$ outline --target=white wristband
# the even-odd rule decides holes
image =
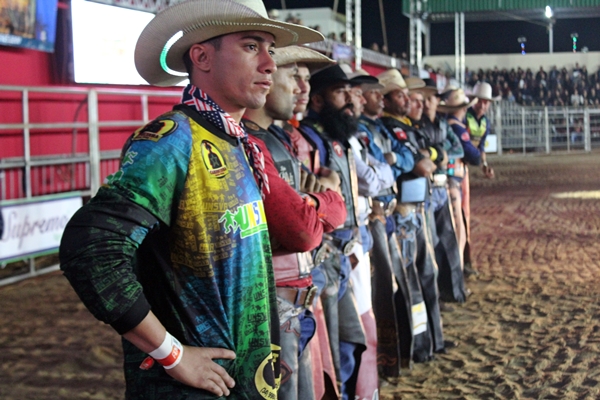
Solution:
[[[169,369],[173,368],[178,365],[181,360],[183,353],[183,347],[179,341],[175,338],[167,331],[165,338],[163,342],[159,347],[148,354],[164,367],[165,369]]]

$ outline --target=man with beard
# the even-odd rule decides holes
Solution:
[[[445,117],[437,114],[437,109],[440,99],[435,83],[430,79],[425,79],[426,87],[417,90],[424,98],[423,114],[420,120],[415,122],[415,125],[443,157],[436,162],[437,169],[434,173],[430,212],[434,215],[430,215],[432,236],[436,259],[439,269],[438,283],[442,299],[451,299],[464,295],[461,254],[452,213],[452,209],[449,199],[449,190],[459,190],[454,180],[449,180],[447,174],[448,164],[455,165],[457,159],[463,158],[463,149],[459,139],[457,138]],[[415,92],[411,96],[417,97],[421,95]]]
[[[307,344],[315,333],[315,320],[308,308],[312,305],[316,291],[310,275],[313,265],[312,254],[308,251],[301,252],[293,242],[299,242],[297,235],[306,235],[321,240],[323,232],[330,232],[346,219],[345,205],[341,196],[335,191],[320,185],[317,179],[301,179],[299,162],[278,138],[279,132],[272,130],[272,124],[275,119],[284,120],[291,118],[295,102],[295,96],[299,91],[295,77],[297,73],[297,61],[316,61],[334,63],[330,59],[312,50],[295,46],[275,50],[274,59],[278,68],[272,75],[273,83],[264,107],[254,110],[247,110],[243,121],[251,137],[249,142],[258,144],[265,155],[265,170],[269,179],[271,190],[264,200],[273,252],[273,261],[280,325],[282,379],[277,397],[284,400],[315,399],[310,352]]]
[[[392,184],[381,189],[379,193],[372,198],[372,212],[369,225],[373,239],[373,247],[371,251],[372,285],[373,309],[377,325],[377,352],[378,366],[376,371],[381,379],[396,381],[400,372],[400,358],[398,342],[397,322],[393,307],[389,307],[394,301],[394,296],[399,296],[396,280],[401,278],[395,276],[391,260],[393,251],[395,260],[401,260],[395,234],[395,224],[392,214],[396,204],[396,180],[403,174],[410,172],[414,166],[414,159],[410,150],[394,137],[383,124],[379,118],[384,106],[381,90],[383,86],[379,84],[365,84],[361,86],[365,102],[362,114],[359,119],[359,130],[358,135],[366,146],[371,156],[390,165],[394,178]]]
[[[323,303],[336,373],[340,382],[343,399],[354,399],[360,357],[365,348],[365,339],[352,290],[347,290],[349,285],[351,266],[349,257],[358,239],[359,218],[358,213],[358,197],[357,164],[365,164],[359,159],[355,160],[353,152],[349,147],[348,140],[357,131],[357,121],[354,115],[351,99],[349,80],[339,65],[335,65],[315,73],[310,80],[311,89],[308,115],[302,122],[302,132],[319,154],[319,164],[331,169],[338,173],[341,179],[341,190],[348,212],[348,216],[344,224],[330,235],[324,236],[324,242],[336,250],[322,265],[327,279],[326,286],[321,296]]]
[[[382,121],[395,137],[412,151],[415,165],[411,173],[401,176],[398,182],[398,203],[395,210],[396,233],[402,250],[403,260],[410,291],[411,308],[408,317],[413,332],[402,331],[403,336],[400,340],[402,358],[420,362],[425,362],[431,360],[433,351],[430,325],[440,326],[438,297],[435,260],[432,251],[428,251],[424,215],[424,202],[428,200],[429,184],[435,165],[432,159],[437,159],[437,152],[423,143],[423,138],[413,126],[408,116],[411,110],[411,102],[409,96],[409,88],[398,70],[390,69],[377,76],[384,87],[384,110]],[[423,81],[419,82],[413,86],[425,86]]]

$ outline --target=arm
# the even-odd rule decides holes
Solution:
[[[472,144],[470,140],[470,136],[465,126],[461,123],[457,121],[451,121],[450,124],[455,134],[459,138],[463,148],[464,154],[463,159],[468,163],[474,165],[479,165],[481,162],[481,155],[479,150]]]
[[[448,124],[447,126],[446,139],[444,142],[444,148],[447,153],[449,158],[454,158],[456,159],[464,157],[464,150],[462,145],[459,139],[454,132],[453,128]]]
[[[265,160],[265,171],[268,176],[270,190],[263,200],[268,223],[269,232],[275,243],[292,252],[302,252],[309,251],[317,247],[321,242],[323,232],[330,231],[344,222],[346,218],[346,209],[342,196],[330,190],[323,193],[310,193],[311,197],[315,199],[317,203],[316,207],[302,197],[284,180],[280,177],[269,151],[264,142],[253,136],[249,136],[249,141],[259,146],[263,152]]]

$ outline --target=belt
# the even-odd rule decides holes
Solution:
[[[344,255],[348,256],[352,254],[352,250],[356,243],[358,243],[358,238],[345,239],[341,239],[334,237],[330,235],[324,234],[323,238],[331,242],[334,246],[341,250]]]
[[[311,285],[304,288],[282,287],[276,287],[276,292],[277,296],[291,303],[296,307],[303,307],[307,308],[312,304],[318,290],[318,289],[315,285]]]
[[[415,212],[417,209],[417,205],[412,203],[398,203],[395,208],[396,213],[397,212],[404,217],[405,217],[412,212]]]
[[[386,204],[382,202],[375,200],[373,201],[372,210],[374,214],[382,216],[390,216],[396,208],[397,201],[395,198]]]

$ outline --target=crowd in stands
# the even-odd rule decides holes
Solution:
[[[503,69],[494,68],[494,69],[471,71],[467,70],[465,80],[468,86],[472,87],[479,82],[486,82],[492,84],[494,95],[504,100],[528,106],[571,106],[575,107],[592,106],[600,106],[600,69],[593,73],[589,73],[585,65],[581,67],[577,62],[572,70],[565,68],[559,69],[555,66],[546,72],[542,66],[535,74],[530,68],[525,70],[521,68]]]

